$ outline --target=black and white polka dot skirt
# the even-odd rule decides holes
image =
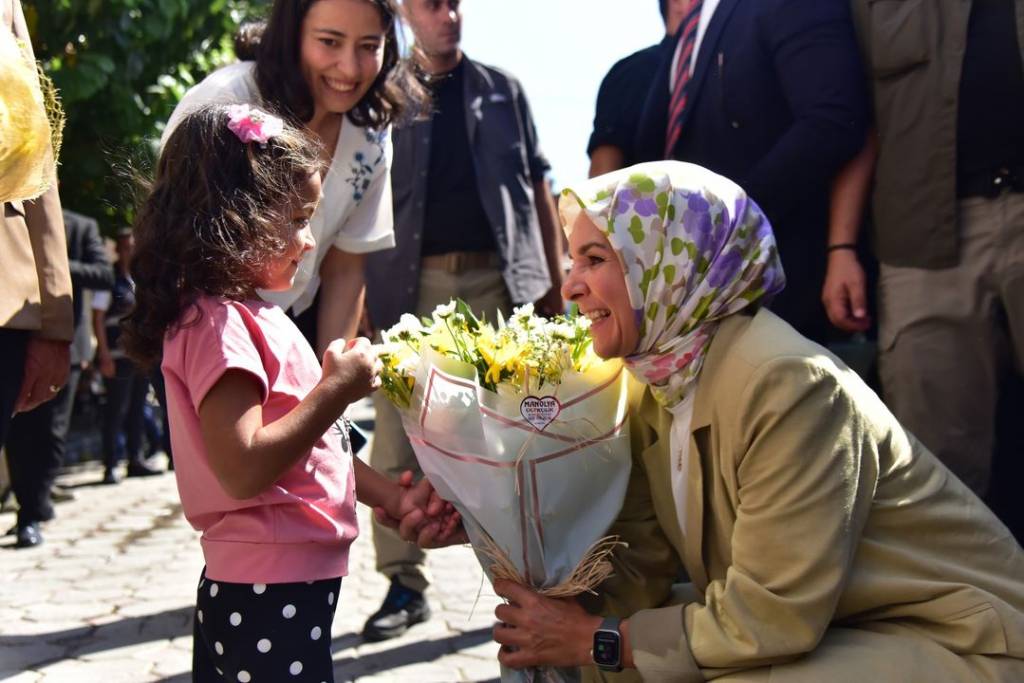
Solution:
[[[199,582],[194,623],[192,679],[194,683],[228,682],[233,683],[294,682],[334,683],[331,649],[331,628],[341,584],[340,578],[308,582],[277,584],[246,584],[215,581],[206,578],[204,569]]]

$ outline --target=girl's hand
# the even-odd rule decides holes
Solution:
[[[361,337],[346,342],[340,339],[331,342],[324,354],[323,361],[323,381],[330,381],[336,383],[339,394],[346,404],[351,404],[375,391],[381,384],[380,374],[383,366],[368,339]]]
[[[380,524],[397,530],[404,540],[414,543],[425,549],[468,543],[468,538],[463,527],[461,516],[450,503],[441,499],[426,478],[414,485],[412,471],[405,471],[397,483],[403,490],[396,510],[390,511],[380,507],[374,509],[375,517]]]

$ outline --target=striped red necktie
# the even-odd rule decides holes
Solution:
[[[703,0],[693,0],[681,25],[676,53],[679,57],[676,62],[668,118],[666,136],[665,159],[672,158],[672,154],[681,134],[683,115],[687,101],[688,87],[691,77],[691,66]]]

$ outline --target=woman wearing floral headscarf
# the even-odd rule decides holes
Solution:
[[[575,601],[544,598],[515,583],[497,582],[494,589],[510,603],[497,607],[499,658],[507,666],[587,666],[600,659],[613,671],[617,660],[628,671],[608,678],[653,681],[940,681],[1024,681],[1024,554],[1007,530],[973,494],[898,424],[876,395],[828,351],[806,340],[763,306],[785,283],[771,229],[760,209],[735,184],[700,167],[676,162],[645,164],[597,178],[563,196],[560,209],[575,264],[562,292],[593,320],[594,349],[603,357],[621,356],[639,384],[630,427],[634,446],[634,476],[615,532],[630,544],[616,560],[616,576],[603,585],[594,612],[622,617],[621,621],[591,615]],[[690,583],[672,590],[672,582],[684,571]]]

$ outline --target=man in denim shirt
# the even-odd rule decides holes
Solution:
[[[396,248],[368,255],[366,266],[367,298],[371,325],[380,330],[395,324],[403,312],[425,315],[454,296],[464,299],[476,313],[494,321],[497,310],[508,315],[512,306],[535,301],[541,313],[561,313],[561,238],[545,173],[551,168],[540,150],[527,100],[518,81],[507,73],[465,58],[459,47],[462,18],[458,0],[404,0],[402,14],[416,36],[416,57],[433,91],[433,111],[393,133],[394,157],[392,168]],[[422,593],[428,584],[422,568],[423,551],[402,541],[392,530],[373,525],[378,570],[391,578],[391,587],[381,609],[368,619],[363,634],[368,641],[395,637],[430,615]],[[371,464],[394,477],[418,467],[396,411],[385,401],[378,401]]]

